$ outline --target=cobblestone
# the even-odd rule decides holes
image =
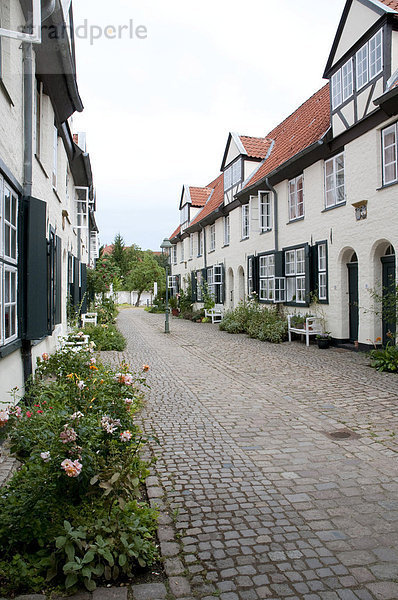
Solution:
[[[148,400],[141,416],[143,430],[160,439],[160,447],[154,443],[150,450],[157,456],[150,483],[155,504],[161,507],[161,522],[170,526],[172,521],[177,535],[172,541],[167,527],[161,546],[169,560],[180,560],[188,575],[196,599],[210,597],[213,582],[222,600],[280,599],[337,600],[356,598],[363,600],[393,600],[398,598],[396,563],[398,548],[398,473],[397,460],[398,406],[397,377],[369,369],[366,356],[336,349],[321,353],[316,347],[297,343],[273,345],[219,331],[216,326],[172,319],[170,335],[165,335],[163,317],[138,310],[123,310],[117,320],[129,343],[122,357],[135,368],[150,364]],[[346,428],[359,435],[340,442],[327,437],[327,433]],[[116,353],[105,353],[106,359],[115,362],[121,358]]]

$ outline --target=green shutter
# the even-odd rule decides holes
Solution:
[[[310,247],[308,243],[305,246],[305,286],[306,304],[309,305],[311,300],[311,264],[312,264]]]
[[[222,281],[220,297],[220,303],[223,304],[225,303],[226,292],[225,273],[225,267],[223,263],[222,266]]]
[[[310,276],[310,281],[311,291],[315,294],[319,295],[318,284],[318,244],[310,247],[310,267],[311,271]]]
[[[253,256],[252,259],[252,269],[253,287],[253,291],[255,291],[258,297],[259,293],[259,257],[257,256]]]
[[[196,274],[193,270],[191,273],[191,297],[192,303],[198,302],[197,301],[197,283]]]
[[[81,284],[80,293],[81,311],[84,315],[87,311],[87,265],[83,263],[81,265]]]
[[[275,252],[275,277],[283,277],[285,276],[284,269],[284,251],[277,251],[279,252]]]
[[[24,339],[29,340],[40,339],[47,335],[48,325],[48,263],[46,229],[46,203],[38,199],[30,197],[24,200],[25,240],[26,246],[25,251],[24,280],[25,278],[24,311]]]
[[[80,300],[79,277],[80,265],[80,261],[76,258],[74,256],[74,278],[73,299],[73,303],[76,310],[79,306]]]
[[[56,255],[55,259],[56,277],[56,294],[55,317],[55,323],[57,324],[61,323],[62,317],[62,242],[60,237],[56,235]]]

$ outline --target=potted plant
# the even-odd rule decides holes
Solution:
[[[331,337],[330,332],[323,332],[325,333],[318,334],[316,335],[316,339],[319,349],[328,349],[332,338]]]
[[[169,300],[169,304],[173,316],[178,316],[179,314],[178,304],[178,300],[175,296],[171,296]]]

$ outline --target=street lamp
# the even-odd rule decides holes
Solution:
[[[165,333],[170,333],[169,326],[169,319],[168,296],[168,288],[169,266],[169,259],[170,249],[172,248],[172,244],[168,238],[165,238],[160,246],[162,250],[162,254],[164,254],[164,251],[167,251],[166,275],[166,292],[165,315]]]

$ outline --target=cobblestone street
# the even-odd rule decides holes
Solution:
[[[337,349],[323,350],[297,342],[273,345],[222,332],[215,326],[172,319],[170,336],[164,334],[164,315],[149,314],[141,310],[122,310],[117,323],[129,342],[122,357],[134,367],[150,364],[148,400],[142,414],[144,430],[157,436],[161,445],[153,443],[152,450],[158,459],[149,482],[149,495],[161,510],[159,536],[171,593],[180,598],[235,600],[280,599],[331,600],[398,600],[398,462],[397,458],[398,376],[379,373],[369,368],[367,356]],[[346,439],[333,439],[330,434],[348,429],[353,435]],[[118,353],[106,353],[109,360],[120,360]]]

